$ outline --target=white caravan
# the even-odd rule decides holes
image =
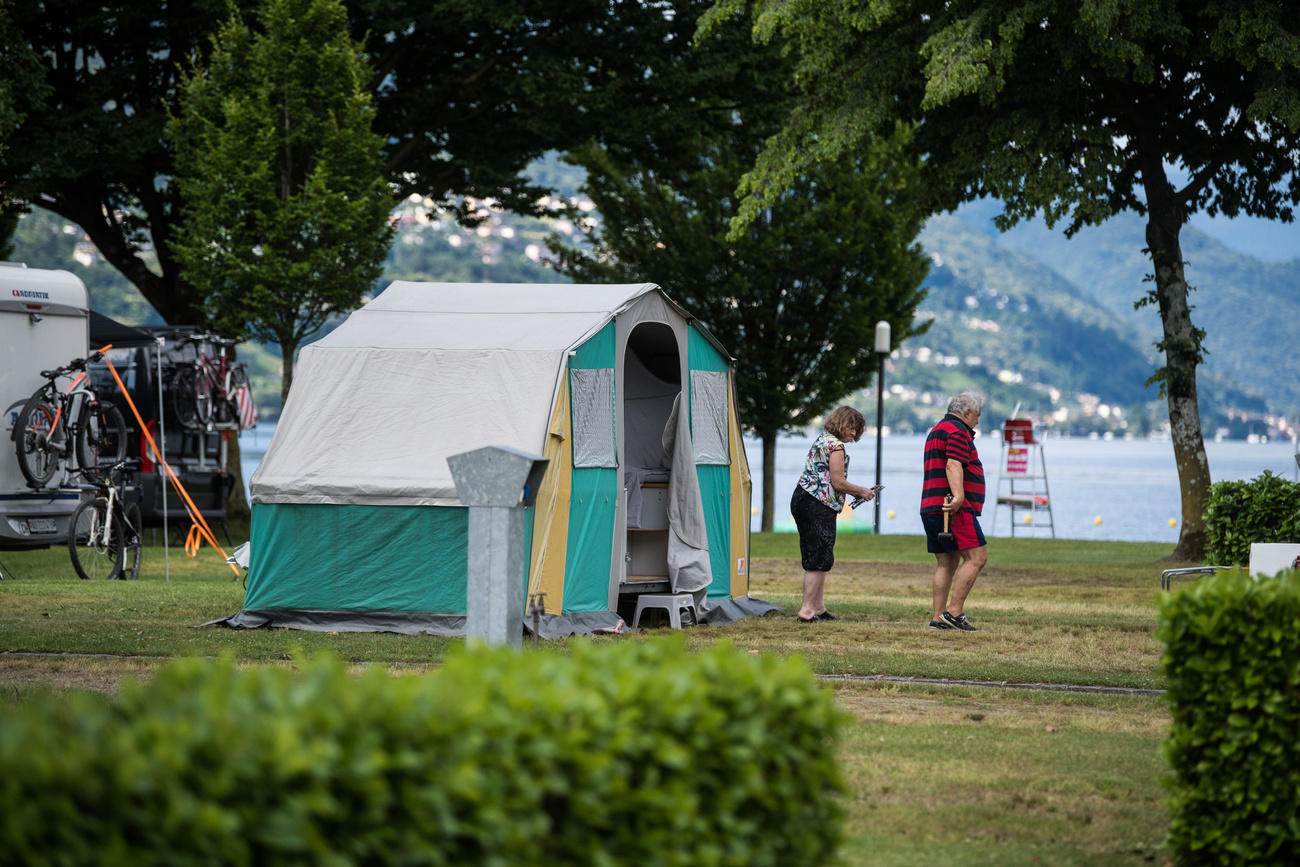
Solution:
[[[27,483],[18,464],[12,432],[18,415],[30,395],[45,382],[39,373],[88,355],[88,293],[82,281],[67,271],[31,269],[19,263],[0,263],[0,405],[3,409],[3,435],[0,439],[0,549],[35,548],[66,542],[68,522],[79,501],[79,493],[66,487],[73,480],[62,467],[44,490],[33,490]]]

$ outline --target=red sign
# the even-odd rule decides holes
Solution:
[[[1007,447],[1006,472],[1009,474],[1026,474],[1028,471],[1028,449],[1023,447]]]

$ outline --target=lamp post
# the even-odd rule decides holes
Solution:
[[[878,387],[876,449],[876,466],[875,483],[878,488],[881,484],[883,409],[883,391],[885,368],[885,362],[890,352],[891,336],[891,325],[886,321],[878,321],[875,327],[874,349],[879,359],[879,366],[877,383]],[[881,534],[881,497],[879,491],[874,502],[874,529],[877,534]]]

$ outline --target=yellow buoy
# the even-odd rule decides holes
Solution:
[[[1176,519],[1172,518],[1170,518],[1168,523],[1170,527],[1174,527],[1178,524],[1177,523]]]
[[[1096,516],[1094,519],[1094,524],[1096,525],[1100,525],[1102,524],[1102,520],[1101,516]]]

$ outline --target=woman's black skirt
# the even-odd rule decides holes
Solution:
[[[791,500],[791,512],[799,532],[801,560],[804,571],[828,572],[833,566],[838,513],[818,500],[800,487],[796,487]]]

